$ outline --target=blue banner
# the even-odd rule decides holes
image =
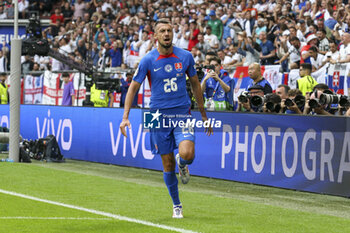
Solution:
[[[261,114],[217,112],[208,112],[209,117],[222,121],[223,125],[220,131],[216,130],[210,138],[198,129],[196,133],[196,159],[190,167],[191,174],[201,176],[252,183],[299,190],[338,195],[350,197],[350,143],[349,118],[343,117],[335,117]],[[68,158],[152,169],[163,170],[160,156],[152,155],[150,146],[149,133],[143,129],[142,120],[143,111],[139,109],[132,109],[130,113],[132,128],[128,130],[128,137],[124,138],[121,134],[119,127],[124,109],[25,105],[21,105],[21,133],[24,139],[32,139],[43,138],[50,134],[54,134],[59,142],[63,155]],[[0,125],[8,126],[8,105],[0,105]],[[194,112],[194,117],[199,117],[199,112]]]
[[[2,46],[3,41],[6,41],[7,46],[8,45],[14,35],[14,27],[12,26],[0,26],[0,49]],[[20,38],[25,38],[26,32],[26,27],[24,26],[19,26],[18,29],[18,34]]]

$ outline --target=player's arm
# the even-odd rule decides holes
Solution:
[[[197,74],[192,77],[190,77],[190,83],[196,100],[198,105],[199,110],[201,114],[203,122],[208,120],[204,107],[203,97],[202,92],[201,86],[199,81],[198,78]],[[207,135],[213,134],[212,128],[208,128],[210,129],[207,129]]]
[[[120,129],[122,133],[125,137],[127,137],[126,133],[125,126],[130,127],[130,123],[128,118],[129,116],[130,109],[135,96],[141,85],[139,82],[133,80],[130,85],[127,93],[124,106],[124,110],[123,119],[120,125]]]

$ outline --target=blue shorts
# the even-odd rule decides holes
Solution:
[[[160,118],[160,128],[151,128],[150,131],[151,141],[150,139],[151,145],[152,153],[161,155],[168,154],[172,152],[177,149],[181,141],[188,140],[195,142],[194,128],[188,127],[183,125],[179,125],[180,121],[186,122],[187,119],[191,116],[189,107],[176,107],[178,108],[166,109],[159,109],[159,112],[163,114]],[[151,112],[157,112],[152,110],[151,110]]]

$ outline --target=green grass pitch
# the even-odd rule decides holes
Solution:
[[[162,173],[157,171],[77,161],[69,160],[61,164],[35,162],[31,164],[10,163],[0,162],[0,189],[37,198],[93,210],[169,227],[168,229],[118,219],[98,214],[7,194],[0,192],[0,233],[15,233],[19,232],[38,233],[84,233],[97,232],[101,233],[118,232],[171,232],[171,228],[181,232],[186,230],[196,232],[350,232],[350,200],[346,198],[308,193],[199,177],[191,177],[190,183],[186,185],[179,184],[180,196],[184,210],[184,219],[172,219],[172,204],[162,177]]]

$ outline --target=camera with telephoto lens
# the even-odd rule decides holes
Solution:
[[[290,107],[294,105],[294,103],[300,108],[304,106],[305,104],[305,97],[302,95],[298,95],[296,96],[295,96],[294,100],[293,100],[289,98],[288,97],[285,101],[285,105],[288,107]]]
[[[349,96],[345,96],[343,95],[340,97],[339,104],[341,107],[350,107],[350,98]]]
[[[319,107],[320,105],[319,100],[320,99],[317,98],[309,100],[309,104],[310,108],[314,109],[315,108]]]
[[[250,96],[248,91],[246,91],[242,92],[238,97],[238,100],[242,103],[247,103],[248,101],[251,97],[252,96]]]
[[[269,93],[264,96],[263,101],[265,104],[267,110],[269,110],[269,112],[274,112],[278,113],[281,109],[281,104],[280,106],[281,100],[281,99],[279,95],[273,93]]]
[[[264,97],[258,96],[252,96],[250,100],[252,106],[258,107],[264,104]]]
[[[341,98],[341,95],[333,94],[328,94],[324,93],[322,94],[321,94],[319,98],[319,102],[321,105],[325,105],[338,104]]]

